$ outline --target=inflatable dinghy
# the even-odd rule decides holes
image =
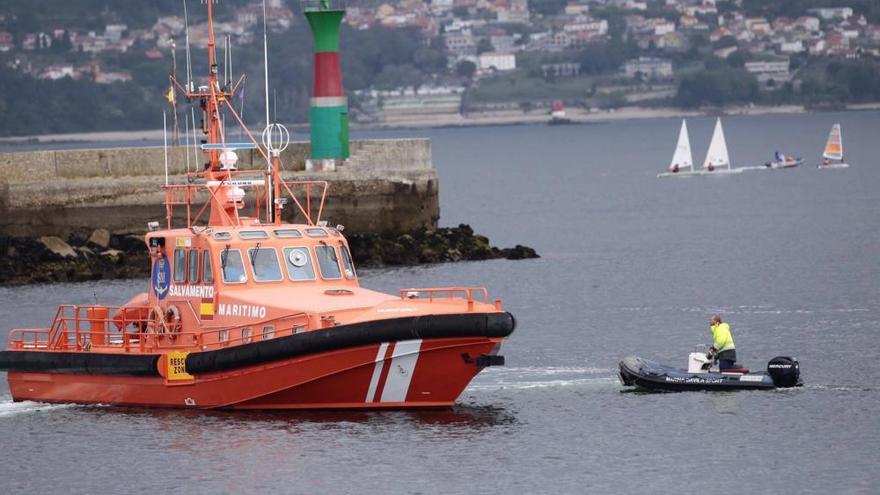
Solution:
[[[744,368],[725,369],[722,373],[705,353],[695,352],[690,355],[688,370],[681,369],[633,356],[623,359],[619,364],[619,378],[623,385],[651,391],[734,390],[757,390],[794,387],[803,385],[799,374],[799,364],[796,358],[782,356],[773,358],[768,363],[767,372],[753,372]]]

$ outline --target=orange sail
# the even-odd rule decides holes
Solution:
[[[823,153],[823,157],[832,160],[843,160],[843,153],[842,138],[840,124],[834,124],[829,134]]]

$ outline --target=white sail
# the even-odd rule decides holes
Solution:
[[[727,147],[720,119],[718,117],[703,166],[705,168],[718,168],[725,167],[730,170],[730,161]]]
[[[823,157],[830,160],[843,160],[843,153],[842,136],[840,124],[834,124],[829,134],[823,153]]]
[[[668,168],[671,171],[688,168],[693,171],[693,161],[688,131],[685,120],[683,119],[677,143],[672,159]]]

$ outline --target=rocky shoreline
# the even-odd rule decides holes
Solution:
[[[113,235],[102,228],[89,233],[76,233],[65,239],[54,237],[24,238],[0,237],[0,252],[6,255],[0,259],[0,285],[9,286],[42,283],[69,282],[148,277],[150,267],[149,257],[142,235]],[[470,226],[463,224],[453,228],[426,229],[393,237],[385,237],[374,234],[355,234],[348,236],[353,256],[358,267],[400,266],[447,262],[495,259],[526,259],[539,257],[534,249],[519,245],[512,248],[492,247],[487,237],[475,234]]]

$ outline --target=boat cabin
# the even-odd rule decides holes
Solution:
[[[334,315],[339,312],[379,303],[390,298],[372,291],[361,289],[347,241],[338,229],[324,225],[286,224],[261,225],[257,224],[233,227],[176,229],[151,232],[146,237],[152,264],[150,287],[144,307],[165,308],[164,319],[169,328],[160,330],[171,334],[202,332],[207,344],[229,341],[229,328],[241,327],[241,339],[246,340],[258,332],[263,339],[278,331],[276,319],[286,315],[285,330],[296,332],[338,324]],[[212,332],[222,326],[226,332]],[[249,327],[249,322],[261,328]]]

